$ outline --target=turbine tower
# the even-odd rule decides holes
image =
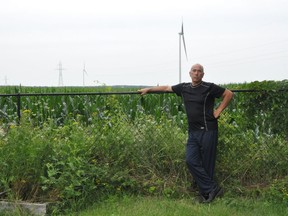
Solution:
[[[85,63],[84,62],[83,73],[83,86],[85,86],[85,74],[88,75],[88,74],[85,67]]]
[[[186,57],[187,62],[188,60],[187,54],[185,41],[184,37],[184,33],[183,22],[182,20],[181,32],[179,34],[179,82],[180,84],[182,80],[181,79],[181,50],[182,44],[181,46],[181,41],[183,41],[183,45]]]

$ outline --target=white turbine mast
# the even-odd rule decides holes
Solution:
[[[86,70],[86,66],[84,61],[83,70],[83,86],[85,86],[85,74],[88,75],[87,71]]]
[[[187,54],[185,41],[184,36],[184,31],[183,22],[182,20],[181,32],[179,34],[179,82],[180,84],[182,80],[181,79],[181,50],[182,44],[181,46],[181,41],[183,41],[183,45],[186,57],[187,62],[188,60]]]

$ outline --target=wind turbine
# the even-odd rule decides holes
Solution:
[[[183,41],[183,45],[186,57],[187,62],[188,60],[187,54],[185,41],[184,37],[184,33],[183,22],[182,20],[181,32],[179,34],[179,83],[181,83],[181,46],[182,48],[181,43],[182,39]]]
[[[4,81],[5,79],[5,84],[7,87],[8,83],[8,79],[6,75],[5,76]]]
[[[85,86],[85,74],[88,75],[88,74],[85,67],[85,63],[84,62],[83,73],[83,86]]]

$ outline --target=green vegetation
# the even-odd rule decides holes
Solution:
[[[274,204],[264,201],[244,199],[224,198],[216,201],[211,204],[207,205],[200,204],[189,198],[181,199],[172,199],[152,197],[126,197],[120,198],[111,197],[108,199],[101,203],[95,204],[87,210],[76,214],[80,216],[101,216],[106,215],[129,216],[180,216],[189,216],[193,215],[210,216],[210,215],[217,216],[284,216],[288,214],[288,211],[286,206],[282,204]]]
[[[141,196],[111,196],[105,200],[99,201],[84,209],[86,210],[69,212],[65,215],[74,216],[104,216],[108,215],[127,216],[181,216],[187,216],[196,215],[211,216],[209,215],[218,216],[286,216],[288,212],[287,206],[280,203],[272,203],[262,200],[235,198],[231,198],[227,197],[215,200],[212,204],[208,204],[206,205],[200,204],[191,198],[184,198],[174,199],[162,197],[148,196],[145,197]],[[32,216],[28,212],[22,209],[18,209],[13,212],[9,211],[0,213],[0,216]],[[58,213],[57,215],[64,215]]]
[[[189,202],[187,198],[196,194],[189,192],[191,177],[187,170],[184,159],[187,126],[185,114],[180,98],[172,94],[150,94],[143,97],[135,95],[98,95],[76,96],[26,96],[21,98],[21,121],[18,125],[16,97],[0,97],[0,165],[1,169],[0,176],[0,198],[38,202],[50,201],[56,203],[53,214],[58,215],[62,212],[79,210],[115,195],[122,197],[126,195],[160,197],[158,210],[152,199],[137,198],[136,203],[131,199],[122,205],[137,205],[144,210],[145,202],[161,214],[161,205],[175,202],[181,206]],[[266,89],[266,91],[243,93],[236,93],[232,104],[219,120],[219,148],[217,164],[217,180],[224,186],[226,193],[225,199],[210,206],[217,211],[217,204],[225,216],[224,205],[233,206],[233,198],[238,197],[236,201],[242,203],[240,198],[261,199],[263,203],[269,203],[282,206],[288,204],[288,186],[287,159],[288,151],[287,118],[288,96],[287,91],[271,91],[271,89],[288,89],[287,81],[281,82],[267,82],[243,84],[244,89]],[[192,211],[196,211],[199,205],[194,206],[186,207]],[[233,89],[241,89],[241,84],[229,87]],[[171,212],[181,210],[176,208]],[[237,213],[242,214],[241,209]]]

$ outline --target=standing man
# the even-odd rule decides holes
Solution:
[[[186,83],[182,83],[172,86],[159,86],[141,89],[138,91],[143,95],[149,92],[173,92],[182,97],[184,103],[189,125],[188,138],[186,149],[186,161],[188,168],[200,190],[202,202],[207,203],[212,202],[217,197],[221,196],[223,192],[222,188],[214,181],[214,173],[216,157],[216,149],[218,141],[218,124],[217,120],[224,109],[226,108],[233,97],[233,93],[229,90],[221,87],[215,84],[202,81],[204,74],[204,70],[203,66],[199,64],[194,64],[189,72],[192,82]],[[218,107],[214,110],[215,98],[222,97],[222,101]]]

